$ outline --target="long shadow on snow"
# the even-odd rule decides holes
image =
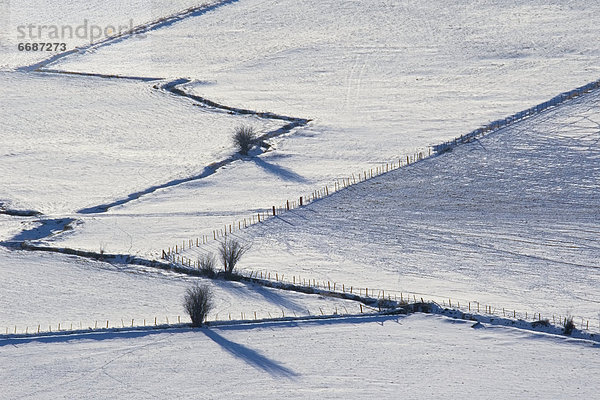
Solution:
[[[237,294],[243,297],[257,297],[259,296],[263,298],[267,301],[280,307],[299,312],[306,310],[302,305],[289,299],[282,295],[275,289],[268,288],[245,281],[240,281],[238,285],[229,281],[225,281],[215,280],[214,283],[219,285],[220,288]]]
[[[306,183],[309,181],[300,175],[292,171],[277,165],[269,163],[265,161],[259,157],[255,157],[251,159],[258,166],[264,170],[269,173],[277,176],[286,181],[291,181],[301,183]]]
[[[204,168],[203,172],[197,175],[179,179],[175,179],[162,184],[156,185],[134,193],[128,194],[127,197],[113,202],[104,204],[81,209],[76,212],[80,214],[87,214],[104,213],[109,209],[116,206],[125,204],[138,199],[143,196],[150,194],[158,190],[176,186],[188,182],[205,178],[215,173],[217,169],[237,159],[237,157],[232,157],[215,164],[210,165]]]
[[[57,219],[50,219],[40,220],[41,225],[30,229],[22,231],[12,238],[2,243],[2,244],[7,246],[14,245],[27,240],[38,240],[46,238],[53,234],[64,230],[67,226],[67,225],[76,220],[70,218],[61,218]]]
[[[207,328],[176,327],[168,328],[155,327],[124,329],[111,329],[102,331],[51,332],[37,335],[0,338],[0,348],[7,346],[16,346],[31,343],[61,343],[80,340],[96,340],[135,339],[158,334],[175,334],[221,330],[242,330],[286,328],[296,328],[308,325],[318,325],[349,324],[354,325],[364,323],[377,323],[382,324],[387,321],[397,321],[404,316],[396,315],[376,315],[364,315],[366,316],[336,317],[314,317],[314,319],[307,319],[284,321],[255,322],[242,324],[234,322],[227,322],[223,321]],[[210,338],[216,341],[216,336],[204,333]]]
[[[344,324],[349,325],[354,325],[368,323],[375,323],[382,325],[386,322],[394,322],[399,323],[401,318],[405,318],[405,315],[373,315],[367,314],[363,316],[338,316],[334,317],[328,316],[322,316],[302,318],[296,320],[260,322],[247,324],[225,324],[217,326],[211,329],[230,330],[241,330],[286,328],[297,328],[305,326],[318,326]]]
[[[82,332],[54,332],[42,334],[38,336],[22,337],[16,337],[4,339],[0,339],[0,348],[4,346],[14,346],[31,343],[61,343],[80,340],[95,340],[97,341],[119,339],[136,339],[156,334],[173,333],[184,333],[193,331],[193,328],[156,329],[149,328],[142,330],[119,331],[115,330]]]
[[[273,376],[283,377],[291,379],[297,377],[298,374],[275,361],[269,359],[258,352],[257,351],[243,345],[229,340],[220,335],[213,330],[209,329],[202,329],[201,332],[235,357],[241,359],[251,366],[264,371]]]

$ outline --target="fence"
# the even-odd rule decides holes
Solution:
[[[346,178],[335,180],[332,185],[326,185],[307,195],[301,196],[296,200],[287,200],[279,205],[275,205],[257,212],[254,214],[225,225],[221,228],[214,229],[211,233],[182,241],[170,247],[161,250],[161,259],[169,261],[190,267],[197,267],[197,262],[182,255],[185,250],[194,247],[199,247],[213,241],[219,241],[229,235],[247,228],[252,225],[264,222],[268,219],[282,214],[286,212],[309,204],[332,195],[351,186],[368,180],[389,172],[412,164],[432,156],[431,148],[427,154],[423,151],[418,151],[412,154],[367,170],[352,174]]]
[[[578,97],[595,89],[600,88],[600,80],[598,80],[567,92],[562,93],[547,101],[539,104],[526,110],[519,112],[505,118],[491,122],[467,134],[446,142],[433,146],[433,150],[437,153],[442,153],[451,149],[460,144],[468,142],[480,136],[484,135],[488,132],[494,131],[544,111],[551,107],[555,107],[563,103],[568,100]]]
[[[80,321],[75,323],[71,322],[61,322],[53,324],[38,324],[34,325],[24,324],[12,325],[0,333],[7,335],[40,335],[54,333],[64,333],[62,334],[113,330],[155,328],[182,327],[190,326],[192,320],[186,315],[171,316],[167,316],[135,319],[134,318],[108,319],[89,321],[84,324]],[[232,312],[228,311],[224,312],[211,313],[207,318],[206,322],[221,322],[225,321],[240,322],[257,322],[290,318],[321,317],[362,314],[371,311],[376,313],[380,310],[357,303],[354,307],[347,303],[340,305],[326,305],[316,306],[299,311],[281,309],[277,311],[273,310],[264,310],[247,312],[243,311]]]
[[[247,217],[233,222],[202,236],[182,241],[166,249],[161,249],[161,259],[193,267],[193,261],[180,255],[186,248],[198,247],[211,241],[221,240],[228,235],[246,228],[254,224],[263,222],[267,219],[326,197],[355,184],[363,182],[389,172],[412,164],[432,156],[433,149],[433,155],[443,153],[462,143],[466,143],[478,137],[499,129],[539,113],[596,89],[600,88],[600,79],[570,91],[562,93],[547,101],[523,111],[514,114],[506,118],[494,121],[467,134],[446,142],[430,147],[427,152],[418,150],[413,154],[400,157],[396,160],[356,173],[352,173],[347,177],[335,180],[331,186],[327,185],[295,200],[287,200],[281,204],[272,206]]]
[[[275,273],[250,271],[245,274],[249,277],[260,275],[263,279],[281,283],[303,285],[321,290],[320,294],[333,296],[337,293],[349,293],[368,298],[382,300],[393,301],[398,306],[414,303],[435,303],[442,307],[460,311],[472,316],[489,317],[488,322],[493,322],[493,317],[507,320],[531,322],[532,328],[539,322],[542,326],[551,321],[552,325],[559,327],[566,323],[567,318],[572,318],[578,329],[595,337],[600,330],[600,320],[587,319],[570,315],[544,314],[537,312],[530,313],[481,303],[477,301],[459,300],[440,296],[386,289],[376,289],[360,286],[350,286],[334,282],[292,276],[292,280],[285,280],[283,274]],[[168,316],[151,318],[108,320],[95,320],[93,324],[60,323],[44,325],[14,325],[7,327],[3,333],[8,337],[17,336],[32,336],[52,334],[70,334],[106,331],[177,328],[190,326],[191,322],[188,316],[178,316],[172,318]],[[380,313],[382,309],[356,302],[353,307],[348,303],[338,305],[314,306],[312,310],[308,308],[300,312],[280,310],[243,312],[219,312],[210,314],[207,318],[207,322],[217,323],[222,322],[242,323],[319,318],[331,318],[339,316],[355,316],[363,314]]]
[[[468,142],[478,137],[539,113],[596,89],[600,88],[600,79],[568,92],[562,93],[547,101],[503,119],[494,121],[465,135],[429,148],[428,154],[418,151],[412,154],[367,170],[362,171],[337,180],[331,186],[327,185],[314,191],[306,196],[301,196],[296,200],[287,200],[283,203],[258,212],[253,215],[225,225],[221,228],[213,230],[210,234],[186,240],[161,251],[161,258],[193,269],[199,268],[199,261],[185,256],[181,253],[193,247],[199,247],[212,241],[218,241],[228,235],[296,208],[304,206],[356,184],[425,159],[432,156],[432,149],[434,154],[440,154],[460,144]],[[481,304],[475,301],[463,301],[462,308],[459,300],[454,302],[448,298],[448,306],[462,310],[479,313],[483,309],[485,314],[510,317],[514,319],[531,320],[549,319],[550,315],[543,315],[539,312],[529,313]],[[394,301],[405,301],[404,293],[398,291],[348,286],[341,284],[342,293],[349,293],[361,296],[369,297],[377,294],[377,298],[385,298],[386,292],[389,301],[394,294]],[[300,279],[293,276],[290,284],[320,289],[335,292],[340,290],[340,284],[323,281]],[[583,317],[576,317],[581,320],[580,328],[587,329],[598,327],[600,332],[600,320],[587,319]],[[552,315],[553,323],[564,321],[565,315]],[[272,280],[271,273],[260,273],[260,279]],[[275,282],[283,282],[284,276],[274,273]],[[446,299],[438,296],[427,296],[439,298],[445,307]],[[251,272],[249,277],[257,278],[257,273]],[[413,293],[413,300],[417,301],[417,296]]]
[[[581,330],[594,330],[600,333],[600,318],[596,319],[575,315],[567,315],[536,312],[518,311],[514,308],[504,307],[482,303],[478,301],[462,299],[454,299],[440,295],[401,291],[392,289],[385,289],[363,286],[349,285],[342,283],[314,279],[293,275],[291,277],[275,272],[247,270],[244,275],[269,281],[319,289],[328,292],[348,293],[362,297],[399,302],[400,304],[414,302],[428,302],[432,301],[442,306],[471,313],[490,315],[516,320],[533,321],[542,321],[546,319],[554,324],[562,325],[566,318],[572,318]]]

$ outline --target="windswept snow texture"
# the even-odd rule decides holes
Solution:
[[[600,92],[595,92],[561,107],[524,121],[442,155],[358,184],[329,197],[242,231],[239,237],[253,246],[246,258],[247,267],[334,281],[363,288],[380,289],[431,294],[462,301],[475,300],[502,309],[539,312],[547,318],[570,313],[592,319],[597,330],[600,310],[600,207]]]
[[[95,333],[70,337],[53,337],[29,340],[0,339],[0,364],[10,367],[0,369],[3,395],[9,398],[55,399],[60,398],[112,398],[129,399],[178,398],[279,399],[288,397],[301,398],[371,399],[424,398],[430,399],[467,398],[521,398],[525,399],[576,398],[595,398],[597,391],[596,377],[600,374],[600,349],[588,342],[501,327],[471,328],[472,322],[451,320],[438,316],[416,314],[406,317],[343,318],[324,321],[231,325],[198,330],[181,329],[124,333]]]

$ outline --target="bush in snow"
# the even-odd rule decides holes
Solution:
[[[248,247],[242,246],[239,242],[234,239],[227,239],[227,238],[221,242],[219,250],[221,259],[224,269],[226,275],[232,274],[236,264],[237,264],[243,255],[248,249]]]
[[[575,329],[575,325],[573,321],[573,318],[569,316],[569,317],[565,319],[564,324],[564,334],[567,335],[571,335],[574,329]]]
[[[253,127],[247,126],[240,126],[235,129],[233,136],[233,140],[236,145],[239,149],[240,154],[247,155],[252,146],[253,143],[256,139],[256,134]]]
[[[192,321],[192,326],[197,327],[201,326],[210,310],[211,310],[213,305],[212,300],[212,293],[209,287],[205,285],[196,285],[187,289],[184,299],[184,307]]]
[[[206,276],[211,278],[216,275],[215,266],[215,259],[212,253],[201,256],[198,260],[198,265],[201,272]]]

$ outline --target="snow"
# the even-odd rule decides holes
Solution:
[[[0,370],[4,396],[12,398],[98,398],[117,397],[125,399],[168,398],[280,398],[292,395],[296,398],[424,398],[516,398],[539,399],[571,397],[594,398],[598,389],[594,378],[600,372],[598,363],[593,361],[600,355],[598,346],[589,342],[501,327],[471,328],[472,322],[452,320],[439,316],[417,314],[406,317],[377,317],[338,319],[324,321],[221,325],[208,329],[173,329],[165,331],[135,331],[128,333],[101,333],[28,339],[1,339],[0,363],[11,366]]]
[[[314,119],[308,126],[271,141],[273,150],[250,160],[239,160],[204,180],[178,186],[93,217],[77,216],[83,223],[75,234],[57,238],[53,244],[94,250],[103,239],[112,251],[132,249],[134,253],[157,257],[162,249],[190,238],[212,235],[212,231],[327,185],[340,178],[404,156],[470,131],[483,123],[519,111],[598,77],[597,14],[588,2],[572,1],[559,3],[506,1],[501,4],[480,1],[475,5],[459,1],[447,2],[442,11],[434,1],[402,4],[395,2],[351,2],[263,1],[248,0],[236,2],[148,33],[147,38],[127,40],[59,60],[48,67],[73,71],[166,77],[191,77],[194,81],[181,88],[227,105]],[[336,19],[331,22],[330,10],[336,10]],[[226,136],[228,126],[217,134]]]
[[[130,25],[137,26],[204,3],[194,0],[154,0],[150,2],[141,0],[120,1],[82,0],[71,0],[49,3],[44,0],[3,0],[0,5],[0,51],[3,55],[0,64],[0,70],[12,69],[39,62],[54,54],[43,51],[18,51],[18,43],[65,42],[69,50],[78,47],[83,47],[102,40],[108,35],[112,36],[121,31],[130,30]],[[51,36],[57,26],[58,38]],[[143,35],[137,35],[136,39],[142,39]],[[209,4],[215,2],[203,2]]]
[[[245,319],[315,315],[341,313],[357,313],[361,310],[356,302],[318,296],[276,290],[246,283],[188,277],[183,275],[146,268],[93,261],[65,255],[8,251],[0,247],[0,275],[2,279],[2,295],[0,299],[0,334],[13,333],[16,325],[17,333],[34,332],[40,327],[40,331],[57,330],[59,322],[62,330],[106,326],[107,319],[110,327],[131,326],[132,320],[135,326],[152,325],[156,317],[159,324],[182,322],[190,322],[184,311],[182,303],[186,289],[197,282],[208,285],[214,294],[214,309],[208,316],[209,320]]]
[[[130,194],[172,180],[202,173],[206,165],[221,160],[235,151],[229,136],[234,127],[243,123],[251,123],[261,129],[281,126],[277,123],[257,121],[254,117],[240,117],[205,111],[184,100],[153,88],[151,83],[126,80],[115,81],[98,78],[76,77],[5,72],[0,74],[4,100],[0,115],[4,122],[4,145],[0,157],[0,178],[3,184],[0,190],[0,199],[5,200],[14,208],[29,208],[48,214],[63,214],[125,198]]]
[[[146,76],[192,76],[201,82],[189,86],[197,93],[221,103],[315,119],[308,132],[321,136],[318,145],[303,153],[313,160],[337,160],[347,168],[389,160],[414,148],[430,145],[472,130],[487,120],[494,120],[550,98],[559,93],[598,78],[599,67],[595,61],[600,53],[597,40],[598,6],[579,0],[564,2],[522,1],[449,1],[442,7],[434,1],[401,2],[382,0],[363,2],[276,0],[244,0],[150,33],[144,40],[122,42],[99,49],[92,54],[82,54],[64,59],[49,67],[74,71],[131,74]],[[320,173],[327,174],[327,163]]]
[[[600,251],[596,241],[599,233],[600,141],[600,94],[596,92],[441,155],[352,186],[329,197],[234,234],[238,239],[253,246],[245,258],[244,269],[277,272],[288,276],[299,275],[318,280],[335,281],[348,287],[368,288],[375,294],[382,289],[391,294],[410,292],[437,300],[476,301],[502,309],[541,313],[546,317],[571,314],[593,320],[592,325],[599,329],[600,299],[596,289],[599,285]],[[208,246],[184,251],[190,257],[214,249],[212,240]]]
[[[436,315],[338,317],[325,320],[240,323],[237,319],[358,312],[358,303],[222,280],[208,280],[145,267],[107,263],[66,255],[18,250],[20,241],[159,259],[163,250],[224,228],[347,177],[445,141],[598,78],[600,6],[583,0],[551,1],[434,1],[240,0],[211,1],[208,9],[191,0],[110,2],[68,0],[50,6],[46,1],[0,1],[0,71],[2,135],[0,158],[0,364],[1,398],[190,398],[280,398],[284,396],[307,398],[458,398],[558,398],[596,395],[598,343],[505,327],[459,321]],[[535,313],[551,320],[570,315],[590,321],[590,331],[600,330],[599,265],[600,94],[595,92],[443,154],[353,186],[321,200],[231,235],[252,246],[238,267],[246,274],[251,271],[335,282],[371,295],[422,297],[463,309],[492,306],[494,315]],[[180,16],[143,34],[91,46],[89,37],[66,41],[75,52],[46,64],[54,73],[33,72],[51,53],[17,51],[17,27],[22,24],[53,25],[146,25],[175,14]],[[242,116],[206,107],[158,87],[182,77],[190,81],[179,88],[225,105],[312,119],[310,123],[269,141],[269,149],[253,149],[250,157],[237,157],[229,134],[240,124],[252,125],[262,134],[279,129],[284,123],[250,115]],[[185,289],[197,281],[210,285],[216,296],[210,328],[133,329],[65,333],[64,329],[103,326],[151,325],[177,322]],[[183,252],[190,259],[216,250],[215,240]],[[31,332],[53,330],[40,336],[11,337],[4,332]]]

